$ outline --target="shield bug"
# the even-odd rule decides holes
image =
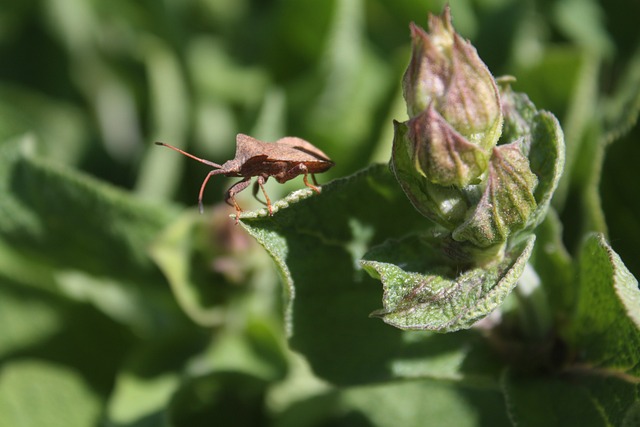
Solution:
[[[257,200],[258,189],[261,189],[264,195],[269,214],[273,215],[273,207],[264,187],[265,183],[270,176],[281,184],[303,174],[304,185],[319,193],[320,191],[314,174],[323,172],[331,168],[334,164],[325,153],[310,143],[300,138],[294,137],[284,137],[272,143],[264,142],[244,134],[238,134],[236,138],[236,150],[235,157],[221,165],[195,156],[169,144],[159,142],[155,144],[170,148],[186,156],[215,168],[208,173],[201,186],[198,199],[199,209],[203,213],[203,193],[208,180],[214,175],[223,175],[227,177],[242,177],[243,179],[230,187],[225,194],[225,202],[236,209],[236,224],[242,210],[236,201],[235,196],[250,185],[252,176],[257,178],[252,191]],[[310,173],[314,184],[309,183],[308,178]]]

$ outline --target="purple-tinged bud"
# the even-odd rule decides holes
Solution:
[[[434,142],[430,138],[451,140],[451,135],[465,147],[462,157],[466,157],[466,165],[455,165],[450,162],[453,153],[443,158],[437,155],[415,160],[420,163],[419,168],[431,182],[446,185],[464,186],[477,180],[486,170],[491,151],[499,139],[503,120],[498,89],[494,79],[486,66],[480,59],[474,47],[455,33],[451,23],[450,10],[447,6],[441,16],[429,15],[429,33],[412,23],[411,28],[413,44],[411,60],[403,79],[403,93],[411,120],[425,120],[424,112],[430,110],[427,117],[434,118],[438,115],[438,125],[421,124],[433,131],[410,142],[414,145],[427,145],[427,147],[415,147],[414,153],[425,152],[441,144]],[[447,166],[454,166],[458,171],[448,171]],[[435,161],[437,164],[425,164],[424,161]],[[459,174],[461,168],[467,171]]]

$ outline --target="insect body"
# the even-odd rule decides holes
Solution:
[[[269,214],[273,214],[271,202],[263,185],[270,176],[280,183],[284,183],[302,174],[305,185],[318,193],[320,192],[314,174],[323,172],[331,168],[334,164],[327,155],[307,141],[296,137],[284,137],[272,143],[264,142],[243,134],[238,134],[236,138],[237,143],[235,157],[221,165],[195,156],[171,145],[160,142],[155,144],[168,147],[200,162],[214,167],[205,178],[201,186],[198,199],[200,212],[203,212],[203,193],[208,180],[214,175],[223,175],[229,177],[242,177],[243,179],[232,186],[226,191],[225,202],[236,209],[236,224],[241,210],[235,199],[235,195],[245,189],[250,185],[252,177],[257,177],[253,190],[253,194],[256,198],[259,187],[264,194]],[[315,185],[309,183],[308,175],[310,173]]]

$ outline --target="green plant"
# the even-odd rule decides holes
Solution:
[[[518,1],[452,4],[454,22],[473,42],[487,66],[475,59],[475,50],[455,35],[446,14],[430,20],[429,36],[413,25],[413,50],[407,51],[407,23],[425,17],[425,2],[372,0],[303,2],[291,0],[277,4],[211,1],[145,4],[121,2],[24,2],[3,12],[0,48],[7,60],[0,78],[0,426],[68,426],[329,425],[637,425],[639,420],[640,296],[634,243],[640,239],[640,203],[634,193],[640,99],[640,55],[634,29],[637,6],[574,0],[538,4]],[[181,200],[193,206],[205,170],[151,144],[156,139],[184,147],[217,163],[232,157],[237,130],[270,141],[291,133],[312,141],[336,161],[336,167],[321,177],[322,194],[294,185],[268,187],[275,215],[262,208],[244,213],[237,227],[224,204],[206,206],[204,216],[171,200],[178,188]],[[435,49],[467,71],[459,81],[420,62],[432,34],[444,44]],[[462,114],[457,102],[423,85],[429,77],[470,87]],[[206,194],[222,193],[228,182],[212,180]],[[516,77],[494,79],[488,70]],[[598,12],[617,25],[606,28]]]

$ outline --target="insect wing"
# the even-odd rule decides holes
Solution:
[[[300,138],[294,137],[285,137],[280,139],[275,143],[285,147],[290,147],[294,150],[308,155],[305,161],[318,161],[327,162],[333,164],[333,163],[327,155],[319,149],[307,141]]]

